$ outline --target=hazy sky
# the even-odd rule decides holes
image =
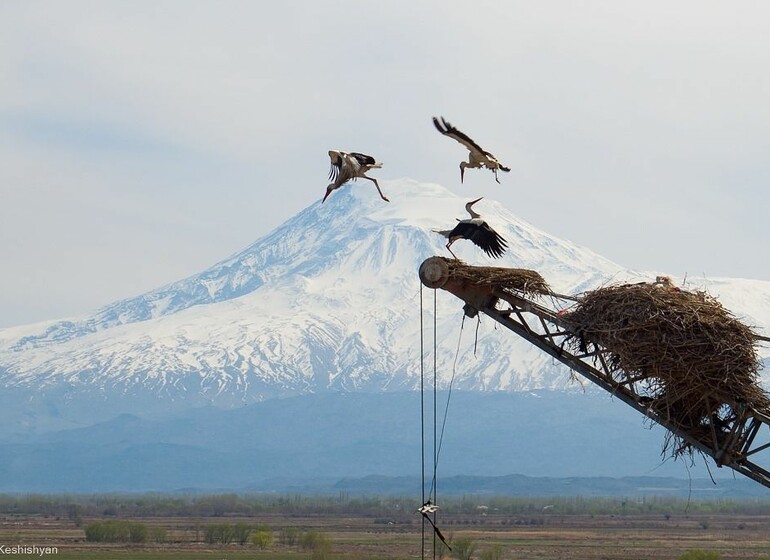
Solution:
[[[764,2],[652,1],[487,2],[447,1],[60,1],[4,0],[0,10],[0,327],[77,315],[198,272],[246,246],[325,194],[329,148],[370,152],[386,165],[376,176],[442,183],[462,196],[498,199],[522,218],[547,231],[586,246],[626,267],[680,274],[770,279],[767,245],[770,234],[770,5]],[[442,114],[513,168],[496,186],[490,172],[469,170],[464,186],[458,182],[462,147],[438,135],[429,119]]]

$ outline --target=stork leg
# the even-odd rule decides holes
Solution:
[[[452,252],[450,247],[453,242],[451,239],[446,245],[446,247],[455,259],[455,260],[459,260],[457,256]]]
[[[461,183],[463,183],[464,176],[464,172],[465,168],[467,165],[467,163],[463,161],[460,165],[461,179]]]
[[[364,176],[361,177],[369,180],[373,182],[377,189],[381,197],[384,201],[389,202],[389,200],[387,197],[386,198],[382,192],[378,183],[375,178],[368,177],[364,175]]]
[[[493,170],[496,182],[499,184],[501,184],[498,177],[498,172],[497,168],[494,168]]]

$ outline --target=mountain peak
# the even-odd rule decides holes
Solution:
[[[61,342],[120,325],[149,320],[177,313],[196,305],[206,305],[238,298],[270,284],[291,281],[295,276],[312,277],[352,259],[357,267],[380,270],[388,266],[388,274],[392,274],[396,252],[405,252],[413,256],[418,252],[423,257],[445,252],[442,238],[433,233],[433,229],[452,227],[456,219],[467,217],[464,206],[467,201],[440,185],[404,179],[397,181],[383,181],[383,187],[393,193],[390,203],[384,203],[360,182],[350,183],[334,193],[325,203],[316,201],[271,232],[241,251],[197,274],[141,295],[110,304],[85,318],[54,323],[41,333],[25,336],[16,345],[16,349]],[[543,267],[547,261],[581,258],[587,265],[604,270],[621,268],[584,249],[556,239],[521,220],[491,199],[485,199],[477,206],[492,224],[512,240],[509,257],[494,262],[465,241],[454,247],[459,257],[491,265]],[[399,272],[413,274],[417,263],[411,258]],[[382,258],[385,250],[392,258]],[[395,231],[401,232],[397,239],[393,237]],[[562,254],[553,254],[558,247]]]
[[[359,181],[339,189],[322,204],[319,199],[256,242],[202,272],[136,297],[116,302],[87,317],[30,328],[6,329],[0,337],[0,381],[7,386],[30,386],[145,394],[198,403],[236,404],[274,396],[330,390],[381,390],[419,386],[420,262],[433,255],[446,255],[445,239],[431,230],[453,226],[456,218],[465,218],[465,199],[439,185],[403,180],[382,182],[382,188],[392,202],[384,203],[370,185]],[[482,322],[478,341],[462,342],[455,365],[461,303],[447,294],[438,294],[436,326],[441,344],[439,362],[443,383],[456,371],[456,387],[505,391],[568,387],[569,373],[529,345]],[[557,292],[578,293],[613,279],[638,277],[587,249],[556,238],[523,221],[494,200],[486,198],[475,207],[508,242],[509,249],[500,260],[492,260],[466,240],[452,246],[460,259],[473,264],[528,268],[539,271]]]

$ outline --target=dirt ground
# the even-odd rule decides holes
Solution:
[[[85,542],[84,527],[97,519],[71,519],[30,515],[5,515],[0,518],[0,548],[6,555],[10,547],[37,547],[36,554],[15,554],[19,557],[91,558],[102,560],[139,558],[147,560],[168,558],[209,559],[249,558],[272,559],[303,558],[341,558],[394,559],[421,558],[422,524],[420,515],[395,519],[330,515],[272,515],[245,518],[229,517],[199,518],[182,517],[135,519],[148,526],[165,529],[164,542],[133,545],[115,545]],[[770,516],[758,515],[595,515],[550,515],[543,514],[525,516],[484,514],[443,516],[437,519],[440,529],[450,540],[469,539],[475,548],[474,559],[492,558],[492,551],[496,549],[502,559],[634,560],[674,560],[688,550],[697,549],[719,553],[724,560],[770,560]],[[203,542],[206,525],[239,522],[270,528],[274,540],[264,551],[250,541],[246,544],[213,545]],[[288,528],[300,535],[313,531],[324,535],[330,546],[329,550],[315,556],[297,543],[281,542]],[[425,558],[433,558],[433,541],[430,526],[426,526]],[[438,546],[436,557],[451,558],[452,554]],[[56,548],[56,553],[40,554],[45,547]]]

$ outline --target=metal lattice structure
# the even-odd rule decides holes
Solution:
[[[770,465],[770,451],[770,417],[740,402],[730,402],[731,415],[721,420],[718,426],[712,424],[708,430],[690,430],[655,412],[650,405],[650,400],[640,379],[611,367],[611,351],[592,341],[587,341],[585,350],[575,354],[565,342],[575,336],[556,311],[529,299],[498,288],[453,277],[445,259],[433,256],[422,263],[419,273],[422,284],[433,289],[442,289],[465,301],[465,314],[474,318],[479,311],[488,316],[644,415],[665,428],[693,448],[712,458],[718,467],[728,467],[770,488],[770,471],[756,462],[762,460]],[[554,295],[554,301],[562,297]]]

